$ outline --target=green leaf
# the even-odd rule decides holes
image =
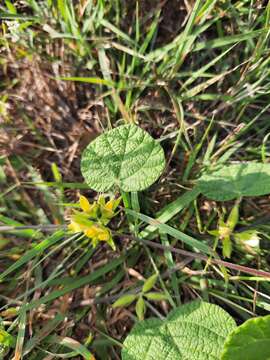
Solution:
[[[105,192],[112,188],[115,185],[127,192],[144,190],[156,181],[163,171],[165,164],[164,152],[161,146],[146,132],[134,124],[120,126],[101,135],[89,144],[83,153],[81,163],[81,170],[87,184],[96,191]]]
[[[144,299],[140,296],[136,303],[136,313],[138,317],[138,318],[141,322],[144,318],[144,316],[146,309]]]
[[[82,82],[94,84],[105,85],[110,86],[114,86],[114,83],[111,81],[95,77],[61,77],[57,79],[67,81],[71,81]]]
[[[220,233],[219,230],[208,230],[210,231],[206,231],[211,235],[212,235],[216,237],[219,237]]]
[[[248,163],[225,166],[218,170],[210,174],[203,175],[198,181],[198,186],[204,196],[217,201],[225,201],[239,198],[245,196],[258,196],[265,195],[270,193],[270,164],[258,163]]]
[[[237,202],[232,209],[229,215],[226,223],[230,230],[233,231],[239,220],[239,205]]]
[[[15,347],[15,338],[7,332],[5,330],[1,329],[0,330],[0,346],[7,348],[11,347]]]
[[[143,295],[149,300],[156,301],[168,300],[168,296],[164,293],[152,292],[147,292],[149,293]]]
[[[220,307],[200,301],[195,301],[184,305],[172,311],[164,321],[155,318],[137,323],[124,341],[122,352],[122,360],[165,360],[185,360],[218,360],[225,340],[228,335],[236,326],[233,318]]]
[[[222,241],[222,249],[223,257],[231,258],[229,257],[231,257],[232,249],[232,242],[230,238],[230,236],[226,236]]]
[[[17,12],[16,8],[9,0],[5,0],[5,3],[7,8],[11,14],[16,14]]]
[[[159,275],[155,274],[153,275],[145,281],[144,285],[143,286],[142,291],[143,293],[147,292],[152,289],[155,284],[157,280],[158,276]]]
[[[59,168],[56,163],[52,163],[51,168],[53,175],[54,178],[57,183],[61,183],[62,181],[62,175]]]
[[[226,340],[222,354],[221,359],[224,360],[269,360],[270,358],[270,314],[269,316],[254,318],[249,320],[237,328],[230,334]]]
[[[133,294],[128,294],[121,297],[113,303],[112,307],[114,308],[118,307],[127,306],[131,304],[137,297],[137,295]]]

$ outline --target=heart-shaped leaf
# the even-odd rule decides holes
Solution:
[[[269,316],[254,318],[249,320],[237,328],[230,334],[226,340],[224,348],[221,359],[224,360],[270,360],[270,314]]]
[[[104,192],[109,190],[115,185],[126,192],[133,191],[140,191],[145,189],[155,182],[161,174],[165,165],[165,161],[164,152],[162,148],[149,134],[139,127],[133,124],[120,126],[101,135],[89,144],[83,153],[81,163],[81,170],[87,184],[93,189],[97,191]]]
[[[149,319],[136,324],[124,342],[124,346],[122,350],[122,360],[177,360],[219,360],[221,351],[225,340],[228,335],[236,326],[233,318],[218,306],[200,301],[195,301],[184,305],[174,310],[170,313],[165,321],[154,319]]]
[[[270,164],[258,163],[253,163],[248,163],[225,166],[218,170],[210,174],[203,175],[198,181],[198,186],[202,194],[211,199],[219,201],[225,201],[235,199],[244,196],[258,196],[268,194],[270,193]]]

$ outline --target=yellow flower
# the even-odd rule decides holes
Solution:
[[[68,229],[73,233],[82,232],[90,239],[94,248],[101,241],[105,241],[115,250],[115,245],[113,241],[110,229],[105,226],[115,214],[114,213],[122,198],[115,199],[111,199],[106,203],[104,196],[100,196],[97,202],[90,204],[87,198],[81,195],[79,199],[79,203],[82,210],[81,212],[74,210]]]

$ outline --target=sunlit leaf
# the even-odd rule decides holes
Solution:
[[[270,360],[270,314],[269,316],[254,318],[249,320],[234,330],[228,337],[226,341],[224,346],[224,350],[221,357],[222,360]]]
[[[225,201],[240,198],[244,196],[258,196],[265,195],[270,193],[270,164],[262,163],[257,163],[249,162],[251,163],[236,164],[225,166],[210,174],[203,175],[198,181],[198,185],[201,192],[208,198],[218,201]]]
[[[137,191],[144,190],[157,180],[164,168],[165,164],[164,152],[162,148],[149,134],[139,127],[133,124],[120,126],[101,135],[89,144],[82,155],[81,166],[81,170],[87,184],[93,189],[97,191],[104,192],[116,186],[125,191]]]
[[[137,323],[124,341],[122,352],[122,360],[165,360],[215,360],[219,359],[225,340],[228,335],[236,326],[233,318],[218,306],[199,301],[195,301],[184,305],[172,311],[164,321],[153,318]]]

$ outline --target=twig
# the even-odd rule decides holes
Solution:
[[[170,246],[166,246],[152,241],[143,239],[129,235],[124,235],[124,236],[145,244],[149,246],[163,250],[168,250],[175,253],[196,259],[199,259],[210,263],[219,265],[242,272],[250,274],[257,276],[269,278],[270,281],[270,272],[268,272],[251,268],[244,266],[235,264],[225,261],[218,259],[211,259],[208,257],[204,255],[187,251]]]

